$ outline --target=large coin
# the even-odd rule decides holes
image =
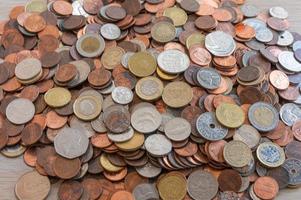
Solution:
[[[98,34],[90,33],[88,33],[80,37],[76,43],[76,48],[79,54],[84,57],[88,57],[90,58],[99,56],[104,50],[105,46],[105,42],[103,38]]]
[[[190,136],[191,130],[191,126],[189,122],[185,119],[181,118],[173,118],[166,123],[164,127],[165,134],[170,140],[175,141],[182,141],[186,139]]]
[[[287,70],[289,71],[296,72],[300,72],[301,70],[301,63],[300,63],[295,59],[294,54],[293,52],[287,51],[284,51],[280,52],[278,57],[280,65],[283,67]]]
[[[35,107],[33,103],[29,100],[24,98],[18,98],[9,103],[6,109],[6,116],[9,121],[15,124],[24,124],[28,122],[34,117],[35,111]]]
[[[248,145],[250,149],[257,147],[258,143],[259,144],[261,137],[260,133],[252,126],[250,125],[244,124],[239,128],[235,130],[235,133],[233,137],[233,140],[238,140],[243,142]]]
[[[79,118],[82,120],[86,121],[90,121],[98,117],[101,111],[101,103],[98,98],[93,96],[87,95],[83,96],[81,96],[75,100],[74,104],[73,105],[74,114]]]
[[[182,9],[178,7],[171,7],[173,8],[168,8],[164,10],[163,15],[164,16],[168,17],[173,20],[174,25],[177,26],[181,26],[185,24],[188,18],[187,13]]]
[[[103,113],[104,122],[107,128],[111,131],[115,133],[120,133],[125,131],[129,128],[130,124],[130,114],[128,110],[124,107],[120,105],[112,105],[105,109]]]
[[[291,126],[298,120],[301,119],[301,109],[296,104],[292,103],[287,103],[283,105],[280,110],[280,117],[281,119],[286,125]]]
[[[67,105],[71,100],[71,95],[70,91],[64,88],[59,87],[55,87],[47,91],[45,95],[44,94],[44,99],[47,104],[52,107],[61,107]]]
[[[223,125],[230,128],[236,128],[240,127],[243,123],[245,119],[245,115],[243,110],[238,106],[234,104],[227,103],[223,103],[219,105],[216,110],[216,117],[219,122]]]
[[[257,102],[250,107],[248,113],[248,117],[250,122],[257,130],[265,132],[270,131],[276,128],[279,121],[279,116],[277,111],[272,105],[262,102]]]
[[[244,167],[246,166],[251,162],[252,158],[252,153],[250,148],[244,143],[240,141],[231,141],[225,145],[223,151],[223,155],[225,160],[230,166],[238,168]]]
[[[152,75],[155,72],[157,64],[155,58],[150,54],[146,52],[139,52],[137,53],[136,53],[129,58],[128,65],[130,72],[131,72],[136,76],[140,77],[144,77]]]
[[[146,77],[141,79],[137,82],[137,83],[135,87],[135,91],[138,96],[142,99],[148,101],[156,100],[156,99],[160,98],[163,92],[163,84],[161,80],[155,77]]]
[[[151,33],[152,38],[158,42],[164,43],[172,41],[176,36],[176,30],[175,26],[171,23],[163,21],[157,23],[152,26]]]
[[[202,114],[198,117],[198,118],[196,122],[196,126],[199,133],[202,137],[210,141],[217,141],[222,139],[225,138],[229,130],[223,127],[222,127],[216,119],[215,114],[211,112],[207,112]]]
[[[151,155],[159,157],[166,155],[171,152],[172,148],[172,144],[170,140],[166,138],[167,137],[161,134],[152,134],[154,135],[150,135],[145,141],[145,147],[146,149]]]
[[[207,35],[205,39],[205,45],[208,51],[209,50],[213,55],[217,56],[222,57],[230,56],[234,51],[236,47],[236,44],[232,36],[224,32],[220,31],[216,31]]]
[[[209,68],[205,67],[206,68],[201,68],[197,73],[197,81],[200,85],[201,86],[207,89],[217,89],[220,85],[221,81],[221,77],[219,73],[214,69],[213,68]]]
[[[162,70],[167,73],[173,74],[177,74],[183,72],[189,67],[190,61],[189,57],[184,53],[178,50],[176,50],[170,49],[172,50],[167,50],[160,53],[157,59],[158,65],[160,68]]]
[[[301,160],[300,160],[293,158],[289,158],[284,162],[283,166],[289,173],[289,185],[293,186],[297,186],[301,184]]]
[[[285,160],[285,156],[284,151],[281,147],[274,143],[270,142],[265,142],[261,144],[260,144],[257,149],[256,152],[257,157],[260,162],[265,166],[270,167],[278,167],[283,164]]]

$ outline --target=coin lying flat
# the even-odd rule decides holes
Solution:
[[[130,103],[133,99],[133,95],[132,91],[128,88],[127,87],[119,86],[120,87],[115,87],[112,92],[112,99],[117,103],[122,104],[126,104]]]
[[[234,51],[236,47],[236,45],[232,37],[226,33],[221,31],[216,31],[207,35],[205,39],[205,45],[208,51],[212,53],[213,55],[221,57],[225,57],[231,55]]]
[[[98,117],[101,111],[101,103],[100,105],[99,99],[93,96],[85,95],[86,96],[82,96],[76,99],[73,105],[73,110],[75,115],[79,118],[86,121],[90,121]]]
[[[90,33],[91,34],[86,34],[81,37],[76,43],[76,48],[79,54],[85,57],[96,57],[100,55],[104,50],[105,46],[105,42],[103,38],[99,35]]]
[[[293,158],[290,158],[284,161],[283,167],[289,172],[289,185],[294,186],[299,185],[301,182],[301,161],[297,159]]]
[[[160,53],[157,59],[158,65],[160,68],[162,70],[167,73],[174,74],[180,73],[185,71],[189,66],[190,63],[189,58],[186,54],[178,50],[168,50],[161,53]]]
[[[200,85],[201,86],[207,89],[216,89],[220,86],[221,82],[221,77],[219,73],[214,69],[213,68],[209,68],[205,67],[207,68],[201,68],[197,73],[197,81]]]
[[[159,199],[159,195],[155,185],[148,183],[141,183],[136,186],[133,191],[133,195],[135,199],[143,200],[154,199]]]
[[[171,23],[162,21],[162,22],[155,23],[151,30],[151,34],[153,39],[159,42],[164,43],[171,41],[176,37],[176,30],[175,26]]]
[[[184,198],[186,194],[186,181],[185,177],[179,175],[173,174],[170,173],[160,179],[159,183],[158,184],[158,191],[162,199],[169,199],[180,200]]]
[[[281,119],[286,125],[291,126],[298,120],[301,118],[301,109],[295,104],[291,103],[287,103],[282,106],[280,110],[280,115]]]
[[[23,81],[27,81],[39,75],[42,69],[42,65],[40,61],[40,60],[33,58],[29,58],[25,59],[16,65],[15,72],[16,77],[21,80]]]
[[[175,141],[182,141],[186,139],[190,136],[191,131],[191,127],[190,123],[186,120],[182,118],[174,118],[170,120],[165,124],[164,129],[165,134],[170,140]]]
[[[130,57],[128,62],[129,70],[136,76],[141,77],[145,77],[150,75],[154,73],[156,69],[156,65],[157,65],[155,58],[150,54],[146,52],[140,52],[136,53]]]
[[[172,150],[172,146],[171,141],[166,138],[167,137],[161,134],[154,134],[147,137],[147,139],[145,141],[145,147],[147,151],[151,154],[155,156],[163,156],[168,154]]]
[[[283,149],[279,146],[278,145],[271,142],[266,142],[261,144],[260,144],[257,149],[256,152],[257,157],[262,164],[268,167],[278,167],[284,163],[285,159],[285,155]]]
[[[15,124],[24,124],[28,122],[33,118],[35,113],[35,109],[34,105],[30,100],[22,98],[18,98],[9,103],[6,109],[6,116],[9,121]]]
[[[252,153],[249,147],[244,143],[240,141],[230,141],[232,142],[228,142],[224,147],[223,152],[224,158],[227,163],[233,167],[242,167],[247,166],[250,162],[252,158]]]
[[[141,79],[137,82],[137,83],[135,87],[135,91],[138,96],[142,99],[148,101],[156,100],[156,99],[160,98],[163,92],[163,88],[164,88],[163,84],[161,80],[155,77],[146,77]]]
[[[47,91],[44,96],[44,99],[47,104],[52,107],[61,107],[67,105],[71,100],[71,94],[67,89],[59,87],[55,87]]]
[[[217,107],[216,112],[216,117],[219,122],[223,125],[230,128],[236,128],[240,127],[243,123],[245,119],[245,115],[243,110],[238,106],[234,104],[224,103],[223,103]]]

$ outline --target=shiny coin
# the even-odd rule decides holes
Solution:
[[[271,72],[269,78],[272,85],[276,88],[280,90],[284,90],[288,88],[289,86],[289,79],[285,73],[279,70],[275,70]]]
[[[178,50],[166,50],[159,54],[158,58],[157,59],[158,65],[160,68],[162,70],[167,73],[173,74],[177,74],[183,72],[189,67],[190,61],[188,56],[184,53]]]
[[[155,23],[151,29],[151,34],[152,38],[158,42],[165,43],[172,41],[176,36],[176,29],[174,25],[168,22],[166,22],[162,21],[162,22]]]
[[[164,127],[165,134],[170,140],[175,141],[182,141],[186,139],[190,136],[191,131],[191,127],[190,123],[186,120],[182,118],[173,118],[166,123]]]
[[[166,138],[167,137],[161,134],[153,134],[146,138],[145,143],[145,147],[148,153],[152,154],[153,156],[160,157],[166,155],[171,152],[172,148],[172,145],[170,140]]]
[[[220,31],[216,31],[207,35],[205,39],[205,45],[208,50],[214,55],[216,56],[223,57],[230,56],[234,51],[236,47],[235,41],[233,39],[230,35],[224,32]]]
[[[223,127],[222,127],[216,119],[215,114],[210,112],[206,112],[206,113],[201,114],[198,118],[196,122],[196,126],[199,134],[204,138],[210,141],[217,141],[222,139],[227,136],[228,131],[229,130]]]
[[[55,87],[47,91],[44,96],[44,99],[47,104],[52,107],[61,107],[67,105],[71,100],[71,93],[67,89],[59,87]]]
[[[42,69],[41,67],[42,67],[40,60],[33,58],[28,58],[26,59],[25,59],[16,65],[15,72],[16,77],[21,80],[26,81],[27,81],[34,78],[39,75]]]
[[[193,94],[191,87],[186,83],[185,82],[175,81],[177,82],[172,82],[166,85],[166,86],[163,91],[162,98],[165,103],[169,106],[175,108],[183,107],[184,106],[188,104],[192,100]]]
[[[60,131],[54,139],[54,146],[57,153],[62,156],[66,158],[71,159],[78,157],[82,155],[86,152],[87,149],[89,144],[89,140],[87,136],[86,135],[82,133],[82,129],[78,127],[76,128],[65,128]]]
[[[121,86],[117,87],[115,87],[112,92],[112,98],[116,103],[121,104],[126,104],[130,103],[133,99],[133,93],[129,88]]]
[[[230,128],[236,128],[240,127],[243,123],[245,119],[245,115],[243,110],[238,106],[234,104],[224,103],[223,103],[219,105],[216,110],[216,117],[219,122],[223,125]]]
[[[113,133],[108,133],[108,137],[111,141],[116,142],[124,142],[128,141],[134,136],[134,132],[133,128],[130,127],[128,130],[122,133],[117,134]]]
[[[73,108],[74,114],[80,119],[86,121],[90,121],[98,117],[101,111],[101,103],[98,98],[88,95],[84,95],[86,96],[81,96],[74,101]]]
[[[83,56],[84,57],[96,57],[100,55],[104,50],[105,46],[105,42],[103,38],[100,35],[96,34],[88,33],[79,38],[79,39],[76,43],[76,48],[79,54]]]
[[[227,163],[233,167],[243,167],[247,166],[250,162],[252,158],[252,153],[250,148],[244,143],[240,141],[230,141],[224,146],[223,153],[224,158]]]
[[[270,131],[276,128],[279,121],[279,118],[277,110],[271,105],[266,103],[261,102],[257,102],[250,107],[248,113],[249,120],[250,122],[257,130],[265,132]]]
[[[270,8],[269,10],[269,14],[273,17],[275,17],[281,19],[286,19],[288,16],[288,12],[282,7],[275,6],[275,7]]]
[[[255,36],[258,41],[266,43],[264,42],[270,42],[273,38],[273,34],[271,30],[267,28],[261,28],[257,30],[256,31],[256,36]]]
[[[265,142],[261,144],[260,144],[257,149],[256,152],[257,157],[260,162],[265,166],[270,167],[278,167],[283,164],[285,160],[285,156],[284,151],[281,147],[274,143],[270,142]]]
[[[301,119],[301,111],[300,107],[293,103],[287,103],[283,105],[280,110],[280,117],[283,122],[288,126],[292,126],[297,120]]]
[[[130,72],[131,72],[136,76],[140,77],[144,77],[152,75],[155,72],[157,64],[155,58],[150,54],[146,52],[139,52],[137,53],[136,53],[129,58],[128,64]]]
[[[294,40],[294,38],[292,34],[288,31],[283,31],[285,32],[280,33],[278,37],[277,45],[282,46],[288,46],[292,44],[293,44]]]
[[[6,109],[6,116],[9,121],[15,124],[24,124],[28,122],[34,117],[35,111],[35,107],[33,103],[29,100],[24,98],[17,98],[9,103]]]
[[[160,98],[163,92],[163,88],[164,88],[163,84],[161,80],[155,77],[146,77],[141,79],[137,82],[137,83],[135,87],[135,91],[138,96],[142,99],[148,101],[152,101],[157,99]]]
[[[121,33],[121,32],[118,26],[114,24],[110,23],[109,23],[102,25],[100,29],[100,32],[102,36],[106,39],[110,40],[114,40],[120,37]]]
[[[206,67],[205,68],[201,68],[197,73],[197,81],[200,85],[201,86],[207,89],[216,89],[220,86],[221,82],[221,77],[220,75],[215,69]]]
[[[278,58],[281,65],[282,66],[286,69],[293,72],[300,72],[301,70],[301,64],[295,59],[294,54],[293,52],[287,51],[283,51],[279,54]]]

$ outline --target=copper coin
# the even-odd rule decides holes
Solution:
[[[238,78],[242,81],[246,82],[250,82],[256,80],[258,77],[259,79],[260,74],[259,74],[260,72],[258,68],[257,67],[249,66],[247,67],[245,67],[241,69],[238,73]]]
[[[31,123],[27,125],[26,125],[22,131],[22,138],[21,138],[24,145],[31,145],[37,142],[41,137],[43,132],[42,133],[42,128],[39,124],[35,123]]]
[[[271,199],[275,198],[278,193],[279,189],[278,183],[277,183],[275,179],[272,179],[274,178],[263,176],[265,177],[260,177],[255,181],[254,186],[253,188],[255,193],[257,197],[267,200],[267,199]]]
[[[200,29],[203,30],[207,30],[211,29],[215,27],[217,23],[215,19],[211,16],[202,16],[198,18],[197,18],[195,22],[195,26]]]
[[[43,17],[40,17],[42,16],[35,14],[33,14],[26,18],[26,20],[24,22],[24,27],[30,32],[36,33],[41,31],[46,27],[46,23]]]
[[[53,10],[58,14],[61,15],[66,16],[71,15],[73,10],[72,5],[68,2],[60,0],[59,1],[55,1],[52,5]]]
[[[134,199],[133,195],[129,192],[127,191],[123,191],[121,190],[116,192],[112,195],[111,200],[134,200]]]
[[[299,88],[295,86],[291,86],[291,84],[287,89],[279,91],[278,93],[280,97],[286,100],[293,101],[297,100],[297,99],[299,96],[300,95]]]
[[[219,187],[221,190],[222,191],[231,191],[238,192],[241,187],[242,183],[242,179],[240,175],[237,171],[229,169],[227,169],[222,171],[218,178]],[[231,182],[229,181],[230,179],[231,181]]]
[[[100,183],[97,179],[89,178],[87,178],[83,180],[82,183],[81,183],[84,189],[84,193],[85,191],[89,197],[89,199],[97,199],[101,194],[103,190]]]
[[[270,27],[275,30],[278,31],[284,31],[288,29],[289,27],[289,22],[287,20],[279,19],[275,17],[270,17],[269,19],[268,17],[267,23],[269,26]]]
[[[0,149],[1,149],[6,146],[7,143],[9,138],[5,130],[6,129],[0,128]]]
[[[255,29],[252,27],[248,25],[241,23],[235,26],[236,35],[241,38],[244,39],[250,39],[254,37],[255,37]]]
[[[30,147],[24,152],[23,159],[25,163],[29,166],[34,167],[36,166],[37,156],[37,148],[39,147],[35,146],[31,146],[33,147]]]
[[[53,51],[51,52],[46,52],[46,53],[42,55],[41,59],[42,67],[49,68],[56,66],[60,61],[61,58],[59,53]]]
[[[257,88],[255,87],[249,86],[247,87],[246,87],[238,94],[240,99],[243,104],[252,104],[263,100],[263,95],[261,91]]]
[[[103,5],[103,1],[95,0],[84,0],[83,3],[83,7],[86,12],[92,15],[98,14],[96,13],[99,12],[100,9]]]
[[[57,156],[55,160],[53,165],[53,169],[56,175],[60,178],[65,179],[69,179],[75,176],[79,173],[81,167],[81,163],[79,159],[80,158],[72,159],[67,159],[60,156]]]
[[[55,111],[51,111],[46,114],[46,123],[47,127],[51,128],[56,129],[63,127],[67,122],[68,118],[63,116],[58,115]]]
[[[108,147],[113,144],[113,142],[109,140],[108,136],[106,135],[108,134],[98,134],[93,136],[92,135],[91,142],[94,147],[100,148],[104,148]]]
[[[58,196],[60,200],[79,200],[81,197],[84,191],[82,184],[77,181],[73,180],[69,180],[71,181],[66,181],[61,184],[58,191]]]
[[[113,105],[115,106],[110,106],[110,107],[104,110],[104,116],[103,114],[104,119],[104,123],[105,123],[108,129],[115,133],[119,133],[123,132],[127,130],[130,124],[130,115],[128,111],[122,106],[118,105]]]
[[[289,78],[287,76],[284,72],[277,70],[275,70],[271,72],[269,76],[270,81],[273,86],[279,90],[284,90],[288,88],[289,86]]]
[[[109,82],[111,78],[111,72],[102,68],[98,69],[96,69],[90,73],[88,77],[88,81],[92,86],[99,87],[103,86]]]
[[[115,20],[120,20],[124,18],[125,18],[126,14],[127,14],[124,8],[123,8],[119,6],[109,6],[105,11],[106,15],[110,18],[114,19]]]
[[[20,33],[15,29],[9,29],[7,30],[3,33],[3,34],[1,38],[1,42],[4,47],[7,48],[12,45],[16,45],[23,46],[24,44],[24,38],[21,33]]]
[[[20,96],[20,98],[24,98],[28,99],[33,102],[38,98],[39,94],[39,89],[38,87],[34,85],[31,85],[26,87],[21,91]]]
[[[148,179],[145,178],[141,176],[136,172],[131,172],[127,174],[125,178],[125,188],[127,191],[132,192],[137,185],[144,183],[148,183]]]
[[[71,81],[73,79],[74,79],[78,72],[77,71],[77,67],[76,69],[75,65],[71,64],[67,64],[60,66],[55,74],[55,79],[60,82],[63,83],[65,83]]]

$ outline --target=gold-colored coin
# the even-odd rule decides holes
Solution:
[[[125,52],[121,47],[115,46],[117,47],[112,47],[105,50],[101,58],[101,62],[103,66],[107,69],[111,70],[115,68],[115,67],[120,65],[121,63],[121,59]]]
[[[121,150],[124,151],[134,151],[138,149],[144,144],[144,140],[145,140],[144,134],[136,132],[135,132],[133,137],[129,140],[125,142],[117,143],[114,144]]]
[[[170,8],[166,8],[164,11],[163,16],[169,17],[173,22],[175,26],[181,26],[185,24],[188,18],[187,13],[182,9],[178,7],[172,7]]]
[[[67,105],[71,100],[71,95],[70,91],[64,88],[59,87],[55,87],[47,91],[44,96],[44,99],[47,105],[48,105],[55,108],[57,107],[61,107]]]
[[[176,36],[176,29],[174,25],[168,22],[167,22],[161,21],[163,22],[159,22],[155,24],[154,24],[151,30],[151,34],[152,38],[158,42],[162,43],[166,43],[172,41]]]
[[[150,54],[146,52],[138,52],[131,56],[128,62],[129,69],[131,73],[138,77],[144,77],[152,75],[155,72],[157,65],[155,58]]]
[[[124,168],[122,167],[116,166],[111,163],[107,157],[107,154],[106,153],[102,153],[100,157],[100,163],[103,168],[107,171],[112,172],[117,172],[122,170]]]
[[[200,33],[194,33],[190,35],[186,40],[186,46],[188,50],[191,46],[192,46],[196,44],[203,46],[205,46],[205,35],[204,35]]]
[[[163,90],[164,86],[161,80],[155,77],[151,76],[152,77],[146,77],[139,80],[136,85],[135,90],[137,95],[142,99],[146,101],[152,101],[157,99],[160,98],[163,92]]]
[[[81,96],[78,98],[76,100],[73,105],[74,114],[80,119],[84,120],[85,121],[90,121],[96,118],[100,114],[101,110],[101,103],[98,98],[88,95],[90,96]]]
[[[47,10],[47,2],[42,0],[34,0],[34,1],[32,0],[27,3],[25,7],[25,11],[28,13],[40,13],[46,10]]]
[[[185,178],[185,177],[182,176],[174,173],[170,173],[159,179],[158,185],[157,185],[160,196],[163,200],[171,200],[169,199],[176,200],[182,200],[186,196],[187,190],[187,182]]]
[[[180,81],[176,81],[168,84],[166,86],[163,91],[162,98],[164,102],[165,103],[169,106],[175,108],[179,108],[189,104],[193,97],[193,92],[191,86],[184,82]]]
[[[229,128],[237,128],[241,126],[244,123],[245,117],[244,111],[238,106],[234,104],[224,103],[223,103],[219,105],[216,110],[216,117],[219,122],[223,125]]]
[[[169,74],[164,72],[158,67],[157,66],[156,72],[159,77],[164,80],[172,80],[176,79],[179,75],[180,74]]]
[[[17,157],[21,155],[26,151],[26,147],[23,146],[19,144],[12,146],[7,146],[1,150],[1,154],[7,157],[12,158]]]
[[[235,140],[228,142],[224,147],[223,151],[223,155],[225,160],[230,166],[239,168],[247,166],[251,162],[252,158],[252,152],[250,148],[244,142],[240,141],[233,141]]]

